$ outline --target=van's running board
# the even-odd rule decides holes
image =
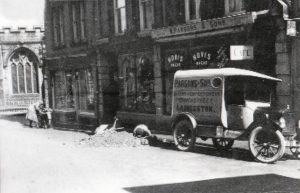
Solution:
[[[200,136],[205,136],[211,138],[209,137],[224,138],[228,138],[235,139],[241,136],[245,131],[246,130],[236,130],[224,129],[223,131],[223,135],[221,136],[217,136],[216,134],[216,130],[217,126],[215,125],[202,125],[198,124],[197,127],[197,135]]]

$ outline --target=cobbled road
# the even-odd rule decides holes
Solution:
[[[178,192],[182,193],[203,192],[226,192],[231,193],[236,192],[251,193],[270,192],[277,193],[296,192],[300,193],[300,161],[292,158],[288,153],[279,161],[274,164],[264,164],[253,161],[244,143],[237,143],[231,151],[225,152],[218,152],[209,143],[197,145],[194,152],[180,152],[175,150],[172,145],[146,146],[134,148],[100,148],[81,146],[79,140],[88,136],[84,133],[51,129],[42,129],[30,128],[24,124],[24,117],[18,117],[0,117],[0,162],[1,170],[0,193],[7,193],[116,193],[121,192],[140,193]]]

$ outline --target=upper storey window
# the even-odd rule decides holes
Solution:
[[[121,34],[125,32],[127,28],[126,10],[126,4],[125,0],[114,0],[114,4],[115,12],[114,10],[115,20],[115,31],[117,34]]]
[[[236,14],[240,13],[245,12],[245,0],[225,0],[225,14],[228,15]]]
[[[201,19],[201,0],[185,0],[185,13],[186,21],[194,20],[197,19]]]
[[[85,22],[85,12],[84,3],[80,1],[76,2],[72,2],[71,5],[71,12],[72,30],[72,39],[73,43],[77,43],[86,41]]]
[[[139,0],[140,16],[140,26],[141,30],[153,29],[152,28],[153,20],[153,0]]]
[[[65,44],[64,31],[64,24],[63,7],[62,5],[60,6],[56,6],[52,8],[52,23],[53,39],[55,47],[63,46]]]

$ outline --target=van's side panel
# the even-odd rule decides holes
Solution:
[[[190,78],[175,78],[174,83],[173,93],[172,116],[182,112],[188,112],[194,115],[197,120],[198,124],[210,124],[217,125],[221,123],[222,93],[223,84],[217,87],[213,87],[211,82],[215,77],[194,77]]]

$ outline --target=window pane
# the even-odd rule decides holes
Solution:
[[[58,109],[64,108],[66,107],[65,102],[65,88],[66,88],[64,79],[62,70],[58,72],[56,72],[54,76],[54,91],[55,103],[55,107]]]
[[[75,103],[73,91],[73,86],[74,82],[73,81],[73,77],[71,72],[66,72],[66,90],[67,88],[66,93],[66,107],[69,108],[73,108],[75,107]]]
[[[116,0],[117,2],[117,8],[125,7],[125,0]]]
[[[25,87],[24,72],[24,68],[22,64],[19,64],[18,67],[19,83],[19,92],[21,93],[25,93]]]
[[[189,6],[190,18],[191,20],[196,19],[196,5],[195,1],[197,0],[189,0]]]
[[[122,105],[121,109],[128,111],[132,111],[136,110],[136,76],[135,63],[133,59],[133,57],[126,57],[120,64],[120,70],[121,68],[120,74],[123,79],[120,86],[121,97],[120,104]]]
[[[87,106],[87,110],[91,111],[95,109],[95,108],[94,104],[95,106],[94,91],[94,83],[93,78],[92,71],[91,69],[87,71],[87,76],[86,74],[87,82],[87,101],[86,99]]]
[[[229,0],[229,10],[230,12],[234,12],[238,10],[235,9],[237,8],[236,5],[236,0]]]
[[[174,73],[170,72],[171,73],[166,73],[165,78],[165,102],[166,108],[165,110],[167,114],[171,114],[172,106],[172,95],[173,85]]]
[[[120,8],[120,13],[121,19],[120,17],[121,23],[121,32],[124,32],[126,28],[126,10],[127,9],[123,8],[121,10]]]
[[[79,92],[80,100],[80,109],[83,111],[94,111],[95,107],[94,90],[94,85],[93,81],[92,70],[90,69],[88,70],[82,70],[80,73],[80,94]]]
[[[139,60],[138,69],[138,74],[137,89],[138,87],[137,94],[138,94],[137,99],[137,108],[139,112],[148,113],[155,113],[155,103],[154,82],[154,71],[153,64],[149,59],[145,57],[141,57]]]
[[[33,64],[33,69],[32,67],[33,73],[33,82],[34,90],[33,88],[34,93],[38,93],[39,91],[38,80],[37,65],[35,64]]]
[[[148,22],[147,17],[147,2],[143,1],[145,2],[140,3],[142,4],[142,11],[143,15],[142,18],[143,16],[144,28],[146,28],[148,27],[148,23],[147,20]]]
[[[0,107],[4,107],[4,97],[3,84],[3,80],[0,80]]]
[[[17,68],[16,64],[13,63],[11,66],[12,82],[12,90],[14,94],[18,93],[18,87],[17,72]]]
[[[27,63],[26,66],[26,79],[27,93],[32,93],[32,84],[31,71],[31,67],[29,63]]]

